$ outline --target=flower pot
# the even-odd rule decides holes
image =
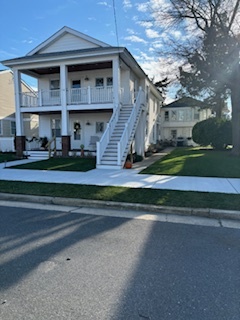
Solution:
[[[123,166],[127,169],[131,169],[132,167],[132,162],[128,160],[128,161],[125,162],[125,166]]]

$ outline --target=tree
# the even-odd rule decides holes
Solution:
[[[195,124],[192,131],[192,135],[193,141],[200,145],[205,146],[211,145],[214,148],[219,150],[224,149],[230,144],[232,143],[232,132],[231,125],[232,127],[231,121],[223,119],[211,118],[207,119],[199,122]]]
[[[223,101],[228,93],[231,97],[232,109],[232,125],[233,147],[233,154],[240,155],[240,89],[239,91],[240,77],[239,55],[240,47],[240,27],[238,22],[240,18],[239,0],[169,0],[169,1],[154,17],[158,22],[163,20],[166,28],[178,28],[183,36],[180,42],[174,41],[167,47],[168,53],[185,59],[186,64],[182,70],[182,84],[185,80],[185,88],[194,94],[201,93],[202,95],[207,94],[217,105],[217,101]],[[186,66],[191,68],[185,72]]]

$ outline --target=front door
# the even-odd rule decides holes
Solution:
[[[71,141],[71,145],[72,149],[80,149],[80,146],[83,142],[83,134],[82,125],[80,121],[78,120],[73,120],[72,123],[72,130]]]

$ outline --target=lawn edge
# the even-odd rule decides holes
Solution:
[[[57,205],[81,207],[102,208],[124,210],[130,210],[138,212],[146,211],[145,214],[148,213],[176,215],[201,217],[215,219],[223,219],[240,220],[240,211],[220,209],[206,208],[177,207],[171,206],[153,205],[136,203],[116,202],[112,201],[94,200],[71,198],[44,196],[39,197],[34,195],[16,194],[4,193],[0,193],[0,200],[11,201],[20,201],[25,202]]]

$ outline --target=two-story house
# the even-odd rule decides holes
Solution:
[[[10,152],[15,151],[15,147],[14,143],[16,132],[15,109],[14,81],[13,76],[13,72],[10,70],[2,70],[0,73],[0,152]],[[22,121],[22,125],[27,139],[34,136],[38,136],[38,116],[33,114],[27,113],[23,115]],[[32,88],[28,86],[25,82],[21,80],[20,84],[21,92],[30,92],[34,94]]]
[[[192,137],[192,129],[194,125],[198,122],[206,119],[212,116],[212,111],[208,108],[203,108],[203,103],[195,99],[188,97],[184,97],[166,105],[161,108],[161,139],[166,140],[177,140],[178,138],[182,138],[190,144],[193,144]]]
[[[80,149],[80,145],[84,145],[84,148],[90,150],[94,141],[96,144],[97,168],[122,168],[131,145],[137,154],[142,155],[153,139],[157,140],[159,127],[157,123],[157,113],[162,103],[162,96],[127,49],[123,47],[114,47],[68,27],[64,27],[23,57],[4,61],[2,63],[13,70],[16,100],[16,144],[17,152],[20,156],[26,150],[25,139],[25,132],[23,126],[23,119],[25,114],[32,113],[39,115],[39,137],[45,136],[49,139],[56,137],[57,148],[63,156],[68,156],[72,150]],[[23,92],[20,85],[22,73],[37,79],[37,92]]]

